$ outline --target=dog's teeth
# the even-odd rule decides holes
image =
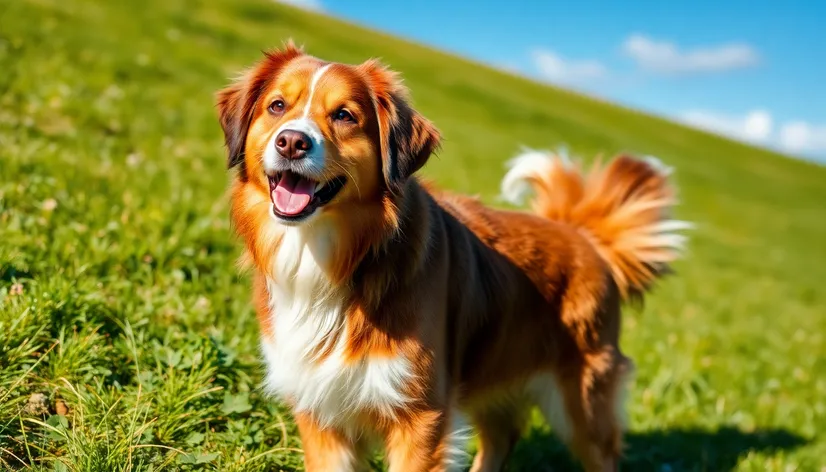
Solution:
[[[320,191],[323,187],[323,184],[320,182],[316,184],[315,191],[316,192]]]

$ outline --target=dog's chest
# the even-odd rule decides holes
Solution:
[[[341,319],[335,308],[319,307],[306,312],[301,309],[276,311],[272,338],[263,340],[263,349],[267,364],[266,386],[271,391],[292,401],[297,411],[311,412],[321,423],[336,423],[368,409],[392,416],[395,409],[404,405],[407,400],[404,394],[405,385],[411,376],[411,365],[403,356],[386,358],[366,356],[355,359],[346,358],[347,326],[335,326]],[[334,336],[335,329],[344,331]]]
[[[355,415],[368,410],[392,417],[395,410],[406,403],[405,388],[412,376],[412,367],[408,359],[401,355],[391,357],[366,355],[355,358],[347,355],[348,327],[341,298],[322,289],[305,292],[294,287],[282,287],[271,281],[268,285],[273,329],[272,337],[261,340],[267,368],[265,384],[269,391],[291,401],[296,411],[312,413],[316,420],[324,424],[345,424]],[[297,280],[306,269],[300,264],[292,280]]]

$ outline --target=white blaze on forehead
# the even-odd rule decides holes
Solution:
[[[310,80],[309,91],[302,116],[298,118],[289,120],[281,125],[272,136],[265,150],[263,159],[265,170],[271,173],[277,168],[276,163],[279,158],[275,146],[275,141],[280,133],[285,130],[299,131],[309,136],[312,142],[312,147],[306,158],[302,160],[303,170],[310,174],[317,174],[322,172],[324,167],[324,137],[318,125],[309,115],[316,88],[321,78],[333,64],[329,63],[321,67],[314,72]]]
[[[311,79],[308,98],[306,103],[302,117],[306,119],[309,115],[314,94],[315,90],[320,79],[329,69],[333,64],[329,63],[315,71]]]

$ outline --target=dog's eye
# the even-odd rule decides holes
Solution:
[[[284,101],[279,99],[272,102],[268,108],[269,111],[274,114],[279,114],[283,112],[285,107],[285,105]]]
[[[354,118],[350,112],[345,109],[342,108],[337,111],[334,115],[334,119],[338,121],[349,122],[355,122]]]

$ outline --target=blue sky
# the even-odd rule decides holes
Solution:
[[[513,0],[509,2],[425,0],[414,2],[379,2],[367,0],[291,0],[287,3],[298,4],[439,48],[539,80],[554,83],[740,139],[793,154],[826,161],[826,4],[823,0],[795,1],[735,0],[723,1],[568,1]]]

